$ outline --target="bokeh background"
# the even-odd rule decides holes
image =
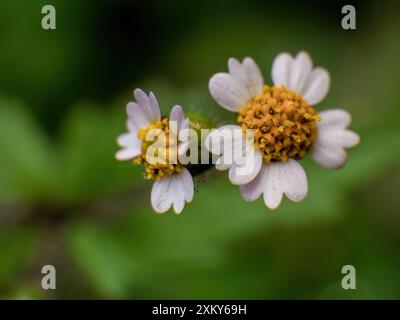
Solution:
[[[59,299],[63,298],[140,299],[305,299],[395,299],[400,297],[400,162],[400,41],[400,5],[397,1],[251,1],[247,0],[207,1],[139,1],[1,0],[0,9],[0,297],[5,298]],[[226,70],[227,58],[252,56],[262,68],[266,81],[270,83],[270,68],[274,56],[283,51],[308,50],[317,64],[331,71],[332,83],[329,95],[316,109],[342,107],[353,113],[352,128],[361,134],[362,144],[349,151],[349,162],[343,169],[335,171],[320,168],[308,159],[303,160],[309,180],[309,196],[299,205],[284,200],[280,208],[272,213],[260,200],[249,204],[241,199],[238,188],[230,185],[225,174],[198,179],[195,200],[178,216],[170,212],[160,216],[151,210],[149,199],[151,183],[142,179],[142,168],[114,160],[117,135],[124,131],[125,107],[136,87],[154,91],[165,111],[174,103],[182,104],[186,109],[228,120],[231,114],[220,110],[208,95],[207,84],[213,73]],[[53,264],[57,271],[57,290],[41,290],[41,266]],[[41,30],[41,7],[53,3],[57,13],[57,30]],[[357,290],[341,289],[341,268],[349,263],[357,269]],[[357,9],[357,30],[343,30],[341,8],[349,2]]]

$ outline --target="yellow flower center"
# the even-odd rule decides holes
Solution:
[[[142,141],[141,154],[132,161],[136,164],[144,164],[146,169],[145,178],[151,180],[158,180],[162,178],[182,171],[183,167],[177,160],[177,139],[175,138],[170,140],[170,131],[168,118],[163,118],[145,128],[138,130],[138,138]],[[153,148],[152,152],[147,152],[152,145]]]
[[[263,88],[263,92],[252,99],[243,107],[239,111],[239,115],[237,119],[243,130],[250,129],[254,129],[254,138],[255,148],[261,151],[263,159],[266,163],[273,161],[286,161],[290,158],[299,159],[303,157],[310,149],[316,138],[317,132],[317,123],[320,119],[316,111],[298,94],[289,90],[284,87],[264,86]]]

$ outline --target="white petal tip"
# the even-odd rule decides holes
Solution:
[[[135,151],[137,150],[129,149],[120,149],[115,155],[116,160],[122,161],[126,160],[130,160],[138,156],[138,153]]]
[[[160,215],[163,214],[169,210],[169,209],[162,211],[158,210],[153,207],[151,208],[153,209],[155,213]]]
[[[175,207],[174,205],[173,210],[176,215],[180,215],[184,208],[185,207],[179,208],[175,208]]]
[[[345,147],[350,148],[351,148],[356,146],[360,144],[361,143],[361,139],[359,135],[357,133],[353,132],[352,132],[354,136],[354,140],[351,145]]]
[[[141,88],[138,88],[134,89],[134,94],[135,96],[139,94],[145,94],[145,93]]]
[[[265,202],[265,206],[269,209],[271,210],[275,210],[279,208],[281,203],[282,199],[280,199],[279,202],[273,203],[269,203],[265,201],[263,202]]]

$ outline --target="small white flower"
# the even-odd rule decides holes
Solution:
[[[347,159],[345,149],[352,147],[359,143],[359,136],[346,128],[350,125],[351,119],[349,112],[339,109],[327,110],[318,114],[312,106],[322,101],[329,89],[330,79],[328,72],[320,67],[314,68],[310,56],[305,52],[300,52],[294,57],[287,53],[281,53],[275,59],[272,66],[272,78],[274,86],[265,85],[259,68],[251,58],[245,58],[242,63],[233,58],[229,59],[228,64],[229,73],[217,73],[210,79],[209,86],[210,93],[219,105],[230,111],[238,113],[237,125],[225,126],[215,130],[207,137],[205,144],[208,150],[219,155],[216,166],[219,170],[229,170],[229,179],[234,184],[239,185],[243,198],[248,201],[254,201],[263,193],[266,206],[272,209],[278,207],[284,194],[293,201],[300,201],[304,199],[308,190],[307,176],[298,161],[308,153],[321,166],[329,168],[338,168],[344,165]],[[254,129],[253,153],[250,160],[240,162],[226,163],[224,159],[231,150],[220,150],[220,141],[212,138],[224,130],[234,130],[239,128],[244,131]],[[245,166],[248,174],[239,173]]]
[[[186,168],[177,161],[170,161],[173,153],[183,154],[189,149],[189,135],[185,132],[189,127],[190,121],[186,118],[181,106],[176,105],[172,108],[169,118],[162,118],[158,102],[152,91],[148,96],[140,88],[134,91],[136,102],[129,102],[127,106],[127,112],[128,116],[127,125],[128,132],[119,136],[117,140],[122,149],[116,153],[117,160],[128,160],[133,159],[134,163],[143,163],[146,168],[146,178],[154,181],[151,193],[151,203],[154,210],[159,213],[166,212],[172,206],[176,214],[180,213],[183,209],[186,202],[191,202],[194,194],[194,185],[192,176]],[[150,146],[158,140],[149,141],[148,137],[151,130],[162,133],[166,136],[168,141],[168,135],[174,135],[177,142],[175,146],[166,143],[164,148],[168,158],[165,163],[160,161],[158,162],[150,161],[148,151]]]

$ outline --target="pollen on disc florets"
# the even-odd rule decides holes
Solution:
[[[176,139],[169,139],[170,132],[169,127],[169,122],[168,118],[162,118],[162,119],[138,131],[138,137],[142,142],[141,151],[141,155],[138,156],[132,161],[136,164],[144,164],[146,169],[145,178],[151,180],[158,180],[162,178],[182,171],[183,167],[177,160],[177,150]],[[156,142],[158,138],[149,140],[149,132],[152,130],[160,130],[164,132],[164,136],[160,135],[166,141],[162,141],[157,147],[159,151],[164,152],[164,156],[160,160],[152,161],[148,158],[147,152],[148,148]],[[157,153],[153,156],[158,157]],[[171,146],[170,144],[172,140],[173,144]],[[175,162],[171,160],[175,158]]]
[[[243,107],[239,111],[239,115],[237,119],[243,130],[250,129],[254,129],[254,142],[256,149],[260,150],[264,161],[268,163],[272,161],[286,161],[290,158],[300,159],[309,151],[317,135],[317,126],[316,122],[320,120],[316,111],[298,94],[289,90],[284,87],[264,86],[262,92],[251,100]]]

